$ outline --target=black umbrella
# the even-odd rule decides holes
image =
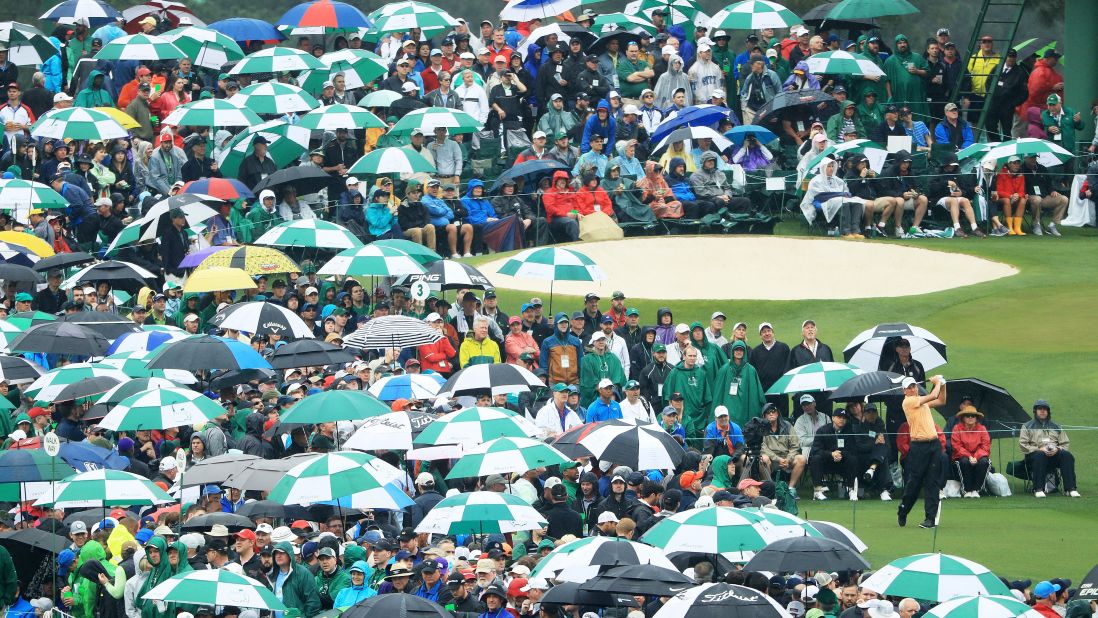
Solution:
[[[260,181],[253,189],[254,193],[258,195],[263,189],[271,189],[278,193],[277,188],[283,185],[289,184],[295,187],[299,195],[304,195],[317,192],[328,185],[331,179],[330,175],[319,168],[310,166],[297,166],[279,170]]]
[[[354,361],[356,357],[339,346],[314,339],[301,339],[286,344],[275,349],[269,360],[274,369],[284,369],[306,367],[320,367],[332,364],[342,364]]]
[[[805,24],[819,29],[840,30],[868,30],[877,27],[877,21],[874,17],[863,20],[844,20],[826,19],[827,14],[839,3],[835,1],[822,4],[811,9],[802,15],[802,19]]]
[[[64,282],[63,286],[67,289],[72,287],[76,284],[87,283],[96,284],[102,281],[107,282],[113,287],[136,293],[140,288],[146,286],[148,281],[156,279],[156,275],[138,266],[123,261],[109,260],[87,267],[72,276]]]
[[[57,321],[57,317],[52,314],[48,314],[38,311],[26,311],[13,313],[8,316],[9,322],[14,318],[18,318],[20,324],[24,324],[29,323],[30,326]]]
[[[89,253],[81,251],[70,253],[61,253],[42,259],[33,266],[33,269],[39,272],[44,272],[55,269],[61,269],[84,264],[91,262],[95,260],[95,256]]]
[[[421,279],[426,280],[433,290],[481,289],[485,291],[494,287],[488,278],[476,268],[465,263],[451,260],[442,260],[432,264],[424,274],[410,275],[404,279],[403,283],[411,283]]]
[[[809,520],[808,522],[827,538],[844,544],[859,553],[864,552],[868,547],[858,536],[848,529],[838,524],[832,522],[817,520]]]
[[[515,365],[505,364],[484,364],[470,366],[458,371],[449,378],[439,390],[439,395],[445,394],[451,397],[464,394],[474,394],[485,391],[490,391],[495,394],[527,392],[535,388],[543,387],[542,381],[531,372]]]
[[[782,119],[805,119],[811,116],[820,116],[827,112],[837,112],[838,102],[829,94],[817,89],[810,89],[780,93],[773,99],[761,108],[756,116],[754,124],[777,127]]]
[[[803,536],[788,538],[773,542],[755,554],[744,568],[750,571],[790,572],[813,571],[860,571],[869,569],[871,565],[846,544],[826,538],[820,537]]]
[[[654,618],[783,618],[790,615],[771,598],[756,590],[742,586],[724,583],[712,583],[698,586],[679,593],[666,602],[655,614]]]
[[[701,562],[707,562],[713,565],[715,559],[715,569],[717,573],[727,573],[737,569],[736,565],[726,557],[722,555],[707,554],[695,552],[690,552],[680,551],[667,553],[667,558],[678,568],[684,570],[688,568],[692,568]]]
[[[11,263],[0,263],[0,279],[7,282],[28,283],[44,283],[41,275],[33,269],[27,266]]]
[[[35,528],[27,528],[19,530],[0,532],[0,543],[6,548],[18,550],[28,547],[43,550],[50,553],[59,553],[69,546],[70,542],[67,538],[50,532],[46,532]]]
[[[623,54],[627,44],[638,39],[638,34],[626,30],[602,34],[599,38],[592,43],[586,52],[587,54],[598,55],[604,52],[609,42],[616,39],[619,43],[621,52]]]
[[[1029,415],[1019,402],[1004,388],[976,378],[962,378],[947,381],[947,401],[938,411],[946,418],[955,415],[960,407],[962,399],[967,398],[972,400],[974,407],[985,415],[985,424],[992,420],[1010,424],[1020,424],[1031,420]]]
[[[1074,598],[1090,601],[1098,601],[1098,565],[1096,565],[1082,580],[1079,586],[1077,594]]]
[[[538,159],[525,161],[505,170],[496,180],[491,188],[491,192],[499,191],[506,180],[514,181],[521,178],[527,181],[535,180],[559,170],[569,170],[570,168],[556,159]]]
[[[52,354],[90,356],[103,356],[109,346],[109,341],[102,335],[81,325],[58,321],[54,321],[33,326],[17,337],[9,345],[10,350],[24,352],[38,352]]]
[[[580,585],[582,591],[664,596],[671,596],[695,585],[694,580],[679,572],[651,564],[640,564],[612,568]]]
[[[125,334],[142,332],[142,328],[134,322],[114,312],[86,311],[80,311],[62,316],[58,321],[81,325],[102,335],[109,340],[117,339]]]
[[[286,472],[295,466],[318,456],[318,453],[305,453],[276,460],[270,460],[262,459],[250,462],[249,466],[227,478],[223,484],[228,487],[244,490],[269,491],[284,477]]]
[[[285,519],[288,507],[277,502],[266,500],[255,500],[257,501],[248,502],[243,505],[237,510],[237,514],[253,519],[258,518],[266,518]]]
[[[904,376],[896,373],[884,371],[872,371],[855,376],[842,384],[830,395],[830,400],[847,402],[862,401],[867,397],[871,401],[882,401],[895,397],[903,397],[903,392],[900,383]],[[920,395],[925,395],[926,391],[919,385]]]
[[[553,587],[543,595],[541,602],[550,604],[607,607],[640,607],[635,599],[629,594],[582,590],[579,583],[571,582],[566,582]]]
[[[52,400],[54,403],[72,401],[83,398],[104,393],[118,385],[120,381],[115,378],[107,376],[94,376],[96,377],[85,378],[64,387],[58,393]]]
[[[424,598],[405,593],[396,593],[374,596],[358,603],[347,609],[342,613],[342,618],[452,618],[452,614],[440,605]]]
[[[43,372],[40,366],[23,357],[2,355],[0,358],[0,379],[9,383],[18,383],[36,380]]]
[[[221,483],[234,473],[241,471],[255,461],[262,458],[253,455],[229,453],[204,459],[192,465],[183,476],[183,486],[191,486]]]
[[[844,350],[843,355],[846,362],[868,371],[890,366],[897,359],[896,345],[903,340],[909,343],[911,357],[920,362],[926,371],[945,364],[947,360],[946,344],[938,337],[926,329],[903,322],[879,324],[856,335]]]
[[[211,390],[219,390],[223,388],[230,387],[250,382],[254,380],[258,381],[266,379],[275,375],[275,371],[268,369],[246,369],[242,370],[226,370],[219,373],[212,377],[209,385]]]
[[[103,520],[113,509],[94,508],[72,513],[66,516],[62,522],[66,527],[77,521],[85,522],[89,529],[95,524]],[[140,517],[135,513],[131,511],[125,511],[126,517],[139,521]]]
[[[181,526],[182,530],[189,531],[202,531],[211,528],[215,525],[224,525],[232,532],[237,532],[241,530],[255,528],[255,522],[249,518],[236,513],[214,512],[192,518]]]

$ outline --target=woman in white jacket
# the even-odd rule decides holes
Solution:
[[[124,594],[125,610],[128,618],[142,618],[141,609],[148,601],[141,601],[137,596],[148,576],[148,573],[151,568],[150,564],[145,560],[145,552],[143,548],[139,548],[133,556],[134,564],[137,565],[135,575],[127,580],[124,589]]]
[[[860,239],[865,238],[859,232],[865,203],[850,195],[846,182],[837,175],[838,162],[834,158],[828,157],[820,165],[820,172],[811,179],[801,204],[801,209],[809,223],[815,219],[817,207],[823,212],[826,221],[831,222],[837,213],[839,214],[838,231],[840,236],[845,239]]]

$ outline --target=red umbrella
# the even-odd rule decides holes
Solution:
[[[197,180],[188,182],[181,191],[185,193],[204,194],[228,201],[253,198],[254,194],[248,187],[238,180],[231,178],[201,178]]]

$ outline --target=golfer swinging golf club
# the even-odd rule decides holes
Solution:
[[[898,524],[902,527],[906,525],[907,516],[917,500],[920,489],[923,489],[925,519],[920,525],[923,529],[936,527],[936,518],[939,502],[939,480],[942,448],[930,409],[945,405],[946,399],[945,379],[939,374],[929,379],[935,384],[930,393],[924,396],[919,395],[917,382],[910,376],[903,378],[901,384],[904,395],[902,406],[909,427],[910,437],[910,449],[905,461],[906,481],[898,512]]]

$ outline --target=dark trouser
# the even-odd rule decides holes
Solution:
[[[858,465],[857,458],[853,452],[844,452],[842,461],[835,462],[830,451],[819,451],[813,450],[809,458],[809,467],[813,482],[817,486],[823,486],[823,479],[826,474],[840,474],[847,489],[853,489],[854,479],[857,475]]]
[[[573,242],[579,240],[579,229],[578,222],[573,219],[565,217],[555,217],[549,224],[549,228],[554,237],[557,242]]]
[[[1012,130],[1014,122],[1014,108],[1002,105],[993,104],[988,108],[987,121],[985,127],[988,133],[988,139],[995,141],[1006,141],[1012,139]]]
[[[683,210],[683,218],[689,220],[698,219],[703,213],[697,202],[689,200],[680,200]]]
[[[898,460],[898,450],[896,446],[896,437],[902,424],[907,421],[899,401],[894,402],[888,400],[887,405],[887,412],[885,420],[886,443],[888,447],[888,453],[886,463],[890,465]]]
[[[960,478],[964,493],[978,491],[982,488],[990,463],[987,457],[980,458],[973,465],[967,457],[963,457],[957,460]]]
[[[902,499],[899,506],[899,512],[905,515],[912,510],[922,489],[924,501],[924,511],[926,519],[934,520],[937,515],[941,485],[942,448],[938,438],[923,442],[911,440],[909,452],[904,461],[905,469],[905,485]]]
[[[549,244],[549,225],[544,217],[533,217],[530,227],[525,230],[524,236],[527,246],[544,246]]]
[[[873,463],[878,465],[871,480],[864,485],[865,489],[873,492],[890,491],[894,489],[891,473],[886,461],[888,456],[888,447],[887,442],[883,444],[874,444],[868,453],[859,453],[859,461],[863,470],[868,469]]]
[[[1025,461],[1034,485],[1034,491],[1044,491],[1045,481],[1049,470],[1059,468],[1062,478],[1064,492],[1069,492],[1077,489],[1074,457],[1072,453],[1061,449],[1051,456],[1046,455],[1044,451],[1036,451],[1025,456]]]

